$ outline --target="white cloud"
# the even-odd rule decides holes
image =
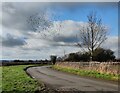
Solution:
[[[115,50],[117,47],[118,49],[118,37],[116,36],[108,36],[108,39],[103,43],[104,45],[104,47],[109,48]]]
[[[113,51],[114,51],[115,56],[118,57],[118,36],[108,36],[108,39],[101,45],[105,48],[110,49]]]
[[[52,26],[46,30],[42,31],[39,32],[39,28],[36,32],[29,32],[30,35],[36,38],[38,38],[51,40],[55,41],[53,40],[59,38],[59,40],[62,36],[63,39],[67,38],[65,39],[70,38],[74,38],[72,37],[76,38],[76,34],[77,36],[80,31],[79,29],[81,28],[79,27],[87,23],[83,22],[78,22],[71,20],[65,20],[63,21],[55,21],[53,22],[53,26]]]

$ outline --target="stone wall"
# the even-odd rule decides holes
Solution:
[[[120,68],[120,62],[100,62],[102,63],[98,62],[57,62],[55,65],[64,67],[68,67],[76,69],[90,70],[94,70],[100,72],[101,73],[116,74],[120,74],[120,70],[119,72]]]

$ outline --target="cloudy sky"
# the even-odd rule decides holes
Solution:
[[[73,45],[80,41],[79,38],[76,38],[76,35],[79,35],[80,31],[79,32],[80,27],[86,24],[87,22],[87,15],[92,11],[96,11],[97,15],[97,17],[101,18],[104,25],[108,28],[108,32],[107,36],[108,38],[104,44],[101,47],[108,48],[114,51],[117,58],[118,44],[118,8],[117,3],[65,3],[56,3],[28,2],[5,2],[3,3],[2,4],[2,9],[0,12],[2,16],[0,20],[2,20],[2,25],[0,25],[2,27],[2,31],[0,31],[0,42],[3,46],[0,46],[2,50],[2,58],[0,59],[49,59],[49,56],[52,54],[60,56],[64,55],[64,51],[67,54],[73,52],[77,52],[82,50],[78,47],[74,46]]]

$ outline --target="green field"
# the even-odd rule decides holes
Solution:
[[[5,93],[9,93],[7,92],[14,93],[33,93],[37,91],[41,90],[42,86],[42,83],[38,83],[36,80],[29,77],[24,70],[24,68],[28,67],[29,66],[31,65],[20,65],[18,66],[6,66],[0,67],[1,70],[2,68],[2,92]]]
[[[55,66],[52,66],[53,69],[66,72],[74,74],[81,76],[91,77],[103,79],[107,80],[118,81],[118,77],[120,77],[120,75],[114,75],[110,74],[102,73],[96,71],[86,70],[78,69],[74,69],[69,67],[65,67],[59,66],[53,65]]]

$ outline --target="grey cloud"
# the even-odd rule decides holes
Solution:
[[[77,45],[74,43],[63,43],[63,44],[59,42],[58,43],[54,43],[50,45],[54,47],[60,46],[67,47],[75,47]]]
[[[27,51],[31,51],[32,50],[37,51],[41,51],[43,49],[41,48],[36,47],[38,48],[27,48],[21,47],[22,50]]]
[[[40,14],[43,12],[47,12],[47,8],[46,5],[50,4],[48,3],[36,3],[28,2],[30,3],[20,2],[16,2],[18,3],[12,2],[11,3],[5,2],[7,3],[3,3],[2,8],[2,14],[3,16],[2,21],[2,25],[8,28],[13,29],[18,29],[24,32],[27,31],[31,31],[34,29],[31,29],[31,25],[29,25],[27,21],[31,15],[33,15],[37,13]]]
[[[55,37],[52,39],[56,42],[62,42],[69,43],[78,42],[80,40],[75,36],[57,36],[59,37]]]
[[[11,34],[6,34],[8,35],[4,38],[2,38],[2,45],[8,47],[12,47],[25,45],[26,43],[24,39],[10,35]]]

